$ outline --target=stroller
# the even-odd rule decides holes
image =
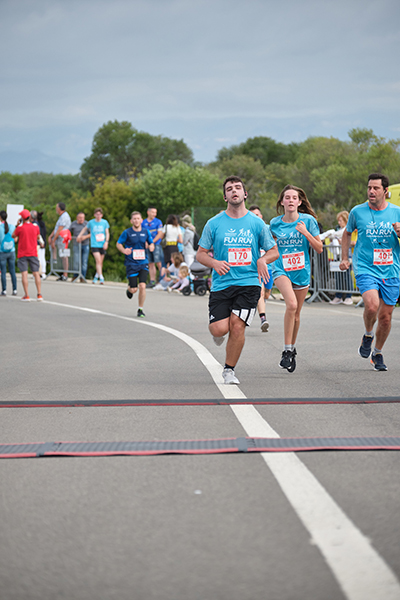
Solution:
[[[191,276],[189,277],[190,281],[190,285],[189,285],[182,290],[182,294],[187,296],[191,294],[192,291],[199,296],[203,296],[210,290],[211,286],[211,269],[203,265],[196,260],[190,265],[190,270]]]

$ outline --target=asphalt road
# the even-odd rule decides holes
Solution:
[[[397,451],[345,451],[287,453],[31,458],[27,459],[0,459],[1,502],[0,537],[0,587],[2,600],[111,599],[126,600],[269,600],[326,599],[375,600],[400,598],[400,499],[399,455]],[[143,400],[143,406],[0,408],[0,444],[61,441],[205,440],[246,436],[263,437],[388,437],[400,435],[399,403],[347,404],[245,404],[248,400],[382,398],[399,396],[398,371],[400,312],[395,308],[392,331],[384,353],[389,372],[378,373],[356,353],[363,330],[362,309],[318,303],[304,306],[298,344],[298,367],[292,375],[278,368],[282,348],[284,304],[278,300],[266,303],[271,331],[262,334],[257,320],[246,332],[246,344],[236,372],[241,386],[222,386],[221,367],[224,361],[224,347],[216,348],[207,330],[207,298],[148,291],[144,321],[136,318],[137,298],[127,301],[124,284],[98,286],[47,281],[43,285],[44,303],[23,303],[15,298],[2,298],[0,304],[2,348],[0,402],[37,402]],[[236,405],[217,405],[230,397]]]

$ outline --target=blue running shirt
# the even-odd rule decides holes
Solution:
[[[386,208],[380,211],[375,211],[370,208],[368,202],[354,207],[350,213],[347,225],[347,231],[351,232],[357,229],[358,235],[353,255],[353,267],[355,275],[366,274],[382,279],[388,279],[400,276],[400,263],[399,240],[391,223],[400,222],[400,207],[390,203]]]
[[[309,251],[310,246],[308,240],[303,234],[296,230],[296,225],[301,221],[303,221],[307,229],[313,237],[318,236],[320,232],[316,219],[311,215],[304,213],[300,213],[299,217],[295,222],[285,223],[282,216],[275,217],[270,223],[271,232],[277,242],[279,253],[279,258],[272,264],[274,280],[281,275],[286,275],[295,285],[304,286],[309,285],[311,273]]]
[[[260,253],[260,249],[267,251],[276,245],[272,237],[268,226],[260,218],[249,212],[243,217],[236,219],[228,216],[225,211],[208,220],[203,230],[199,244],[204,249],[213,251],[213,255],[216,260],[225,261],[230,264],[229,272],[221,276],[213,270],[211,291],[220,291],[233,285],[238,286],[260,286],[257,268],[257,263]]]
[[[132,248],[133,252],[129,255],[125,255],[124,265],[126,266],[127,276],[136,275],[141,270],[148,270],[148,261],[145,250],[146,242],[149,244],[153,243],[153,239],[148,229],[141,229],[141,231],[136,231],[131,227],[123,231],[119,238],[117,243],[121,244],[126,248]]]
[[[147,218],[142,221],[142,228],[148,229],[152,235],[153,239],[155,238],[158,232],[163,226],[162,221],[156,217],[149,222]],[[161,239],[160,239],[154,244],[157,245],[161,244]]]
[[[102,248],[106,240],[106,229],[109,229],[109,224],[107,220],[103,219],[96,221],[96,219],[92,219],[88,222],[87,227],[90,233],[90,244],[91,248]]]

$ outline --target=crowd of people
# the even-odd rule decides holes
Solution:
[[[147,287],[170,292],[182,293],[190,285],[191,267],[199,263],[213,272],[209,300],[209,330],[216,345],[221,346],[226,339],[226,359],[222,375],[226,384],[239,384],[235,369],[245,343],[245,331],[258,311],[262,333],[270,329],[264,305],[275,285],[285,303],[283,351],[278,365],[292,374],[296,367],[296,343],[299,331],[301,311],[309,289],[311,273],[310,248],[319,254],[323,251],[322,239],[329,240],[331,251],[338,263],[335,280],[337,292],[331,304],[352,304],[350,265],[364,303],[364,332],[359,350],[360,357],[370,358],[375,370],[386,371],[382,350],[390,331],[393,308],[399,299],[400,277],[400,208],[387,201],[389,181],[384,174],[373,173],[368,177],[367,202],[337,214],[338,228],[322,235],[315,213],[303,189],[288,184],[279,195],[276,206],[277,216],[267,225],[257,204],[246,208],[247,193],[243,181],[235,175],[226,179],[222,187],[227,208],[207,222],[199,239],[190,215],[184,216],[180,224],[177,215],[169,214],[164,225],[157,215],[157,207],[149,206],[145,220],[137,210],[130,215],[131,226],[120,234],[115,247],[123,254],[128,284],[126,295],[130,300],[138,292],[137,316],[143,319]],[[0,211],[0,259],[2,295],[6,295],[6,271],[10,273],[13,295],[17,295],[17,283],[15,271],[15,242],[18,242],[17,261],[24,292],[22,301],[30,301],[28,290],[28,267],[34,276],[38,301],[42,300],[41,281],[46,278],[45,246],[47,242],[54,258],[61,257],[61,272],[57,281],[67,281],[69,273],[69,253],[64,251],[73,240],[72,278],[85,283],[90,249],[97,269],[92,283],[104,284],[103,265],[110,239],[110,226],[100,207],[95,209],[93,218],[88,222],[81,211],[72,223],[64,202],[56,206],[58,220],[47,240],[43,216],[35,211],[22,210],[16,226],[8,223],[6,211]]]

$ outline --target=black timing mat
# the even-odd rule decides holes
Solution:
[[[400,397],[365,397],[361,398],[281,398],[227,399],[145,399],[141,400],[137,399],[127,400],[67,400],[31,401],[27,400],[21,401],[17,400],[11,401],[0,401],[0,408],[30,408],[79,407],[148,406],[192,406],[215,405],[229,405],[242,404],[265,405],[269,404],[280,405],[307,404],[357,404],[380,403],[400,403]]]
[[[16,444],[0,444],[0,458],[78,457],[85,457],[127,455],[134,455],[138,456],[168,454],[202,454],[268,452],[286,452],[342,450],[400,450],[400,437],[375,437],[311,438],[256,438],[240,437],[236,438],[201,440],[165,441],[88,442],[51,442]]]

